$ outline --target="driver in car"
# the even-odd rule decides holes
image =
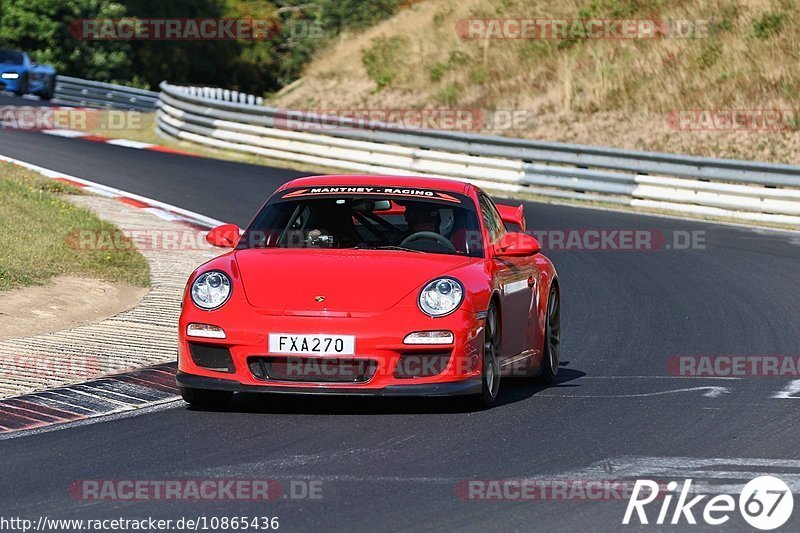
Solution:
[[[407,246],[412,239],[433,244],[438,251],[456,252],[455,248],[448,237],[444,235],[443,227],[442,214],[440,210],[425,203],[410,203],[405,205],[404,218],[408,225],[408,229],[400,234],[394,242],[401,246]]]
[[[404,214],[406,222],[408,223],[408,231],[403,234],[400,240],[419,232],[427,232],[440,233],[440,217],[439,210],[423,204],[418,203],[407,206]]]

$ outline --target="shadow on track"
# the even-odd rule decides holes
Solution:
[[[217,409],[202,409],[194,407],[186,407],[192,411],[225,412],[265,414],[307,414],[352,415],[421,414],[441,414],[477,412],[482,410],[471,397],[420,397],[398,398],[330,396],[321,395],[237,393],[228,404]],[[553,383],[549,386],[541,385],[529,378],[504,378],[501,382],[501,392],[497,403],[493,409],[525,400],[550,387],[557,387],[584,376],[584,372],[562,367]]]

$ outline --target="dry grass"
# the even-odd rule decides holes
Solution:
[[[450,107],[492,110],[523,109],[536,118],[523,129],[489,132],[531,138],[713,156],[800,163],[800,144],[794,131],[689,131],[678,129],[668,120],[673,111],[691,109],[795,109],[800,92],[800,75],[795,65],[800,54],[800,14],[796,0],[568,0],[559,2],[528,0],[443,0],[418,3],[363,33],[345,35],[315,58],[306,71],[302,82],[274,98],[273,104],[293,108],[335,109],[386,108],[433,108]],[[484,18],[566,19],[587,18],[662,19],[701,21],[712,24],[706,37],[685,39],[605,40],[463,40],[455,30],[459,19]]]

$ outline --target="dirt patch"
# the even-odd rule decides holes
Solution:
[[[70,276],[59,276],[42,286],[33,286],[3,292],[0,310],[0,339],[19,338],[66,329],[101,321],[137,305],[148,292],[148,288]]]

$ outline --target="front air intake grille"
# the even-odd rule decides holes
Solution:
[[[408,352],[401,355],[394,372],[395,379],[403,379],[427,377],[434,376],[442,373],[446,368],[450,359],[451,351],[428,351],[423,352]]]
[[[235,369],[229,349],[225,347],[207,344],[201,344],[189,342],[189,349],[192,360],[197,366],[222,372],[234,373]]]
[[[371,379],[377,368],[377,363],[372,360],[321,358],[287,357],[250,357],[247,362],[251,372],[257,379],[297,382],[357,383],[364,383]]]

